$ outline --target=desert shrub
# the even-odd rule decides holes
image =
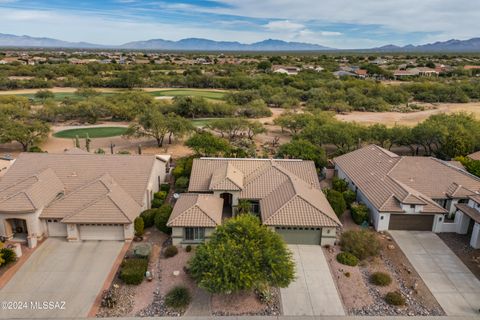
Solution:
[[[356,266],[358,263],[359,262],[357,257],[350,253],[346,252],[342,252],[338,254],[337,254],[336,258],[339,263],[350,266]]]
[[[273,293],[267,285],[261,285],[257,288],[256,288],[255,292],[259,300],[264,304],[268,304],[272,302],[274,297],[274,295]]]
[[[359,259],[362,260],[368,257],[375,256],[379,254],[380,248],[380,244],[376,236],[373,232],[366,230],[350,230],[342,233],[340,244],[343,251],[351,253]]]
[[[17,256],[13,249],[7,248],[1,248],[0,250],[0,254],[3,260],[2,266],[10,263],[16,261]]]
[[[349,278],[351,275],[351,273],[350,272],[346,272],[344,273],[345,277]]]
[[[128,259],[123,262],[121,268],[120,275],[120,279],[127,284],[132,284],[137,285],[141,283],[147,270],[148,266],[148,260],[140,258],[131,258],[133,259]]]
[[[164,191],[160,191],[155,193],[154,194],[154,199],[159,199],[163,201],[166,199],[167,194],[168,193]]]
[[[171,205],[167,204],[161,206],[157,211],[154,219],[154,223],[158,230],[159,230],[165,233],[170,234],[171,232],[171,228],[167,226],[167,223],[173,209]]]
[[[175,182],[175,189],[178,190],[182,191],[187,189],[188,187],[189,179],[186,177],[179,177]]]
[[[353,202],[354,203],[356,199],[356,194],[354,191],[350,190],[345,190],[347,191],[342,192],[342,195],[345,201],[347,208],[350,208]]]
[[[168,193],[170,190],[170,184],[161,184],[160,189],[160,191],[162,191],[168,194]]]
[[[191,245],[187,245],[185,249],[187,253],[188,252],[191,252],[192,248],[192,246]]]
[[[144,233],[144,222],[142,217],[140,216],[136,218],[135,217],[134,223],[134,227],[135,235],[138,236],[142,236]]]
[[[331,189],[327,189],[326,192],[326,197],[327,199],[334,211],[337,216],[340,217],[342,216],[346,209],[346,204],[342,194],[338,191]]]
[[[156,198],[154,198],[153,200],[152,198],[151,207],[154,208],[159,208],[164,204],[164,200]]]
[[[191,296],[189,291],[186,287],[182,286],[176,286],[167,293],[165,297],[165,303],[167,307],[178,310],[180,309],[184,309],[189,305],[191,300]]]
[[[369,210],[367,206],[363,204],[357,203],[353,203],[350,208],[351,212],[352,218],[356,224],[361,224],[369,219]]]
[[[144,228],[148,228],[154,226],[155,216],[158,211],[158,209],[154,208],[153,209],[149,209],[142,212],[140,215],[142,218],[144,222]]]
[[[35,153],[41,153],[45,152],[39,147],[37,146],[33,146],[29,148],[28,151],[28,152]]]
[[[381,272],[374,272],[370,277],[370,282],[375,285],[380,286],[388,286],[392,281],[391,277],[387,273]]]
[[[386,294],[385,298],[384,298],[387,303],[391,305],[400,306],[405,304],[405,299],[400,292],[396,291],[394,291]]]
[[[173,245],[169,245],[169,246],[165,248],[164,253],[165,257],[168,258],[173,257],[178,254],[178,249],[177,247]]]
[[[339,177],[333,177],[332,182],[332,189],[341,193],[347,191],[348,189],[348,182],[347,182],[343,179],[337,178]]]

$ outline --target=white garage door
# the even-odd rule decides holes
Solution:
[[[56,219],[48,219],[47,222],[48,235],[51,237],[66,237],[67,235],[67,225],[63,223]]]
[[[89,225],[79,225],[80,239],[83,240],[124,240],[124,232],[123,225],[91,224]]]

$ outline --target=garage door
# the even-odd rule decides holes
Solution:
[[[432,231],[434,219],[434,215],[422,215],[400,214],[390,214],[389,229],[392,230],[406,230],[427,231]]]
[[[79,225],[80,239],[83,240],[124,240],[124,234],[123,225],[111,225],[93,224],[88,225]]]
[[[280,234],[286,243],[291,244],[303,244],[320,245],[321,237],[321,229],[319,228],[276,228],[276,232]]]
[[[47,222],[48,235],[51,237],[66,237],[67,235],[67,225],[63,223],[56,219],[48,219]]]

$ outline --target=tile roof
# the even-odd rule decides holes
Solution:
[[[64,186],[52,169],[47,168],[36,174],[24,178],[20,180],[15,184],[4,185],[0,183],[0,212],[8,213],[9,212],[33,212],[42,208],[56,198],[57,195],[64,192]]]
[[[432,199],[441,199],[459,197],[465,197],[480,190],[480,180],[461,169],[444,161],[429,157],[401,157],[387,150],[375,145],[370,145],[333,159],[335,164],[339,166],[377,209],[382,212],[403,212],[400,203],[424,205],[422,213],[437,213],[446,212]]]
[[[190,179],[189,192],[239,191],[239,199],[260,200],[260,206],[262,214],[262,222],[267,225],[278,226],[337,226],[341,224],[320,188],[316,170],[312,161],[308,161],[285,159],[237,159],[215,158],[203,158],[194,160]]]
[[[16,212],[45,208],[40,217],[44,218],[49,217],[61,218],[73,223],[130,223],[140,212],[141,208],[144,204],[144,198],[155,160],[155,156],[101,155],[87,154],[76,151],[72,153],[55,154],[39,153],[22,153],[0,181],[0,212],[11,210],[16,208]]]
[[[478,151],[469,155],[467,156],[470,158],[474,160],[480,160],[480,151]]]
[[[209,194],[187,193],[183,193],[179,198],[175,204],[174,208],[167,223],[167,226],[172,227],[215,227],[221,224],[223,205],[223,199],[219,197]]]

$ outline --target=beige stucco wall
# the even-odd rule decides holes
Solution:
[[[153,193],[159,192],[160,187],[158,182],[162,183],[166,182],[166,163],[160,160],[156,159],[153,166],[147,187],[142,206],[142,211],[149,209],[151,205],[151,201],[153,197]]]
[[[323,227],[322,230],[321,243],[319,243],[323,246],[326,245],[334,245],[336,241],[336,228],[334,227]]]

